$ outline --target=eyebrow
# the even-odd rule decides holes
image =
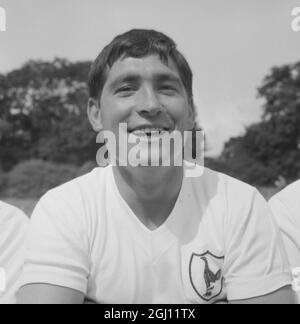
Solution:
[[[182,83],[181,78],[176,75],[172,73],[159,73],[155,75],[155,79],[161,81],[170,81],[177,82],[181,84]]]
[[[108,85],[111,89],[116,87],[118,84],[127,82],[130,83],[134,83],[140,81],[142,78],[140,74],[134,73],[126,73],[122,75],[121,75],[114,80]],[[153,78],[155,82],[173,82],[183,86],[183,83],[180,78],[176,75],[172,73],[156,73]]]
[[[141,79],[140,75],[131,73],[127,73],[123,75],[121,75],[114,80],[109,84],[109,88],[113,89],[114,88],[119,84],[128,82],[129,83],[133,83],[139,81]]]

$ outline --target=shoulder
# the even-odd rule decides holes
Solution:
[[[291,203],[295,204],[296,203],[300,206],[300,199],[299,201],[300,193],[300,180],[298,180],[287,187],[277,194],[272,197],[270,201],[271,202],[277,200],[281,201],[282,202]]]
[[[223,224],[225,233],[230,233],[238,228],[251,223],[256,228],[260,224],[263,229],[273,224],[273,220],[272,215],[266,201],[256,188],[239,180],[225,174],[205,168],[202,176],[192,181],[196,182],[199,189],[197,193],[199,200],[203,201],[203,196],[205,199],[215,212],[218,216],[219,221]]]
[[[1,201],[0,202],[0,234],[1,236],[5,234],[9,235],[10,231],[15,233],[19,232],[23,232],[26,228],[29,222],[28,218],[22,211],[15,207],[7,204]]]
[[[29,220],[28,219],[24,213],[22,211],[15,207],[4,202],[0,201],[0,221],[1,225],[5,223],[25,223]]]
[[[32,228],[34,227],[37,232],[41,228],[50,227],[50,224],[57,227],[60,227],[63,231],[69,227],[81,232],[86,228],[90,228],[93,221],[101,214],[99,209],[104,205],[106,195],[105,194],[106,185],[108,180],[109,172],[109,167],[107,168],[97,168],[87,174],[64,184],[49,191],[41,198],[32,214],[30,226]]]
[[[233,199],[236,204],[238,200],[248,200],[252,196],[258,193],[257,189],[250,185],[241,181],[230,176],[213,170],[208,168],[203,168],[202,175],[199,177],[192,178],[192,182],[197,186],[202,188],[211,195],[223,197],[227,200],[231,200]]]
[[[211,206],[206,210],[213,210],[216,218],[223,224],[233,228],[238,224],[241,224],[249,220],[254,221],[259,218],[265,218],[268,223],[270,220],[270,212],[266,201],[255,187],[222,173],[214,171],[208,168],[204,168],[201,176],[193,178],[189,180],[198,201],[199,201],[206,206]]]
[[[286,188],[274,196],[270,199],[269,204],[273,212],[277,219],[281,217],[287,217],[291,219],[297,220],[297,223],[300,223],[299,210],[300,212],[300,181],[297,181]]]
[[[107,176],[110,170],[108,166],[108,168],[96,168],[89,173],[80,177],[74,179],[62,185],[50,190],[42,197],[41,202],[48,200],[54,199],[57,201],[73,202],[72,203],[91,198],[96,195],[101,196],[101,191],[106,183]]]

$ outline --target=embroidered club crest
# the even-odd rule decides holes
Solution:
[[[224,279],[222,275],[222,268],[224,257],[217,257],[208,251],[203,254],[197,254],[193,253],[190,262],[190,280],[193,287],[195,291],[202,300],[208,302],[217,297],[221,294],[223,289]]]

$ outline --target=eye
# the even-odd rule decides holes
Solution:
[[[127,85],[123,86],[117,89],[115,93],[118,94],[120,94],[122,96],[128,96],[132,94],[136,89],[132,86],[130,85]]]
[[[174,92],[177,92],[177,88],[175,86],[169,85],[163,85],[160,87],[160,91],[166,94],[170,94],[169,95],[176,93]]]
[[[126,91],[124,92],[128,91],[131,91],[132,89],[132,87],[130,86],[123,86],[125,87],[121,87],[119,90],[118,88],[118,92],[121,92]]]

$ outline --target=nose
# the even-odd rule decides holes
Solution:
[[[141,93],[141,98],[139,106],[138,111],[141,114],[145,114],[149,115],[154,116],[162,111],[162,106],[156,93],[155,90],[149,87],[150,88],[145,88]]]

